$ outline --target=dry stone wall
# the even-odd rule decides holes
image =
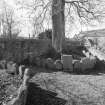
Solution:
[[[39,56],[42,52],[46,51],[51,44],[52,43],[48,40],[44,40],[30,39],[10,39],[12,40],[6,39],[0,39],[0,57],[1,59],[12,60],[18,62],[19,62],[28,57],[29,57],[30,54],[30,58],[33,58],[35,56]]]

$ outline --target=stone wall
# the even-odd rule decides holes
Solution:
[[[10,39],[12,40],[6,39],[0,39],[0,59],[13,60],[17,62],[19,62],[26,58],[30,55],[30,57],[39,56],[42,52],[46,51],[51,44],[49,40],[45,40],[29,39]]]

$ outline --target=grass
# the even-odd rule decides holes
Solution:
[[[19,76],[7,74],[5,71],[6,70],[0,70],[0,104],[5,103],[6,103],[12,99],[14,97],[15,97],[17,89],[18,89],[22,81]]]
[[[28,92],[33,94],[28,94],[31,95],[27,97],[32,97],[30,102],[34,103],[32,101],[32,100],[40,101],[38,97],[40,93],[41,97],[43,100],[41,105],[45,105],[43,102],[48,99],[49,103],[50,101],[52,104],[50,105],[58,105],[57,103],[63,102],[64,103],[66,101],[62,101],[65,100],[67,101],[66,105],[105,105],[105,85],[104,80],[105,82],[105,77],[104,73],[100,74],[82,74],[76,75],[78,74],[73,74],[62,72],[53,72],[49,70],[38,68],[33,68],[35,73],[34,77],[32,78],[30,82],[34,84],[38,84],[38,87],[34,87],[34,85],[29,89],[33,90]],[[16,76],[15,74],[14,76],[6,73],[5,71],[1,70],[0,71],[0,103],[6,103],[16,96],[16,91],[19,87],[22,81],[18,75]],[[50,91],[51,91],[58,94],[57,95],[56,97],[51,98],[47,98],[50,96],[44,94],[47,93],[43,90]],[[41,89],[38,88],[39,86]],[[53,104],[55,103],[56,101],[56,104]],[[61,98],[59,99],[57,98]],[[62,98],[63,100],[61,100]],[[51,102],[55,102],[53,103]],[[39,103],[38,105],[40,105]],[[39,91],[41,92],[38,92]]]
[[[105,79],[105,75],[78,75],[70,74],[62,72],[57,72],[53,73],[42,73],[35,75],[31,82],[33,82],[40,85],[40,87],[45,89],[48,90],[52,91],[58,94],[57,97],[59,97],[63,99],[67,100],[67,105],[105,105],[105,85],[104,83]]]

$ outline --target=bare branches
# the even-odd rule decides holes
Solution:
[[[35,30],[34,29],[34,33],[38,32],[37,33],[39,32],[35,29],[38,29],[37,27],[40,27],[41,30],[39,31],[41,32],[42,29],[43,31],[44,25],[43,27],[44,21],[48,19],[48,16],[51,20],[51,7],[52,1],[50,0],[30,0],[28,3],[24,0],[22,0],[24,1],[19,3],[21,6],[20,10],[21,9],[25,9],[27,12],[27,18],[29,18],[29,22],[30,21],[32,25]]]
[[[97,20],[99,22],[104,18],[105,14],[105,5],[104,7],[105,3],[105,0],[64,0],[65,6],[66,4],[65,9],[65,20],[68,20],[66,21],[71,22],[74,26],[75,24],[75,19],[73,18],[77,18],[80,23],[80,24],[84,24],[93,25],[94,22],[94,25]],[[52,3],[55,1],[53,0],[32,0],[28,1],[28,2],[27,4],[26,0],[21,0],[24,1],[20,3],[21,7],[21,9],[26,9],[27,11],[28,16],[27,16],[32,23],[33,27],[43,27],[39,29],[42,29],[43,31],[44,27],[44,23],[45,25],[44,21],[46,21],[46,22],[52,19],[51,16],[59,14],[64,8],[60,7],[61,5],[59,1],[59,0],[54,3],[55,4],[51,9]],[[54,13],[52,13],[52,9],[54,9]],[[39,28],[34,28],[35,30]],[[68,18],[70,19],[67,19]]]
[[[96,20],[100,21],[101,18],[105,16],[105,13],[103,13],[103,9],[105,12],[105,9],[103,5],[102,7],[103,2],[105,5],[105,1],[101,0],[97,1],[99,0],[93,0],[95,1],[91,0],[71,0],[69,1],[65,0],[65,3],[70,4],[72,5],[78,16],[81,20],[82,21],[86,20],[84,21],[87,22],[89,25],[91,22],[91,20]],[[98,9],[98,7],[101,7],[101,9]],[[69,8],[71,8],[70,6]]]
[[[83,4],[89,1],[90,0],[71,0],[69,1],[65,0],[65,3],[72,3],[79,2]]]
[[[1,9],[2,9],[1,19],[0,19],[2,27],[2,31],[1,29],[2,33],[0,34],[2,34],[9,38],[12,38],[13,33],[14,34],[18,34],[19,32],[18,27],[19,21],[17,22],[16,20],[18,19],[15,19],[15,13],[13,8],[9,5],[4,2]]]

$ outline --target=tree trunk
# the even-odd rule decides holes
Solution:
[[[8,38],[11,39],[12,37],[11,25],[12,24],[8,25]]]
[[[52,43],[53,47],[57,50],[55,51],[62,52],[62,42],[64,41],[65,33],[65,21],[64,14],[65,2],[64,1],[66,0],[53,0],[52,3],[52,30],[53,28],[52,37]]]

